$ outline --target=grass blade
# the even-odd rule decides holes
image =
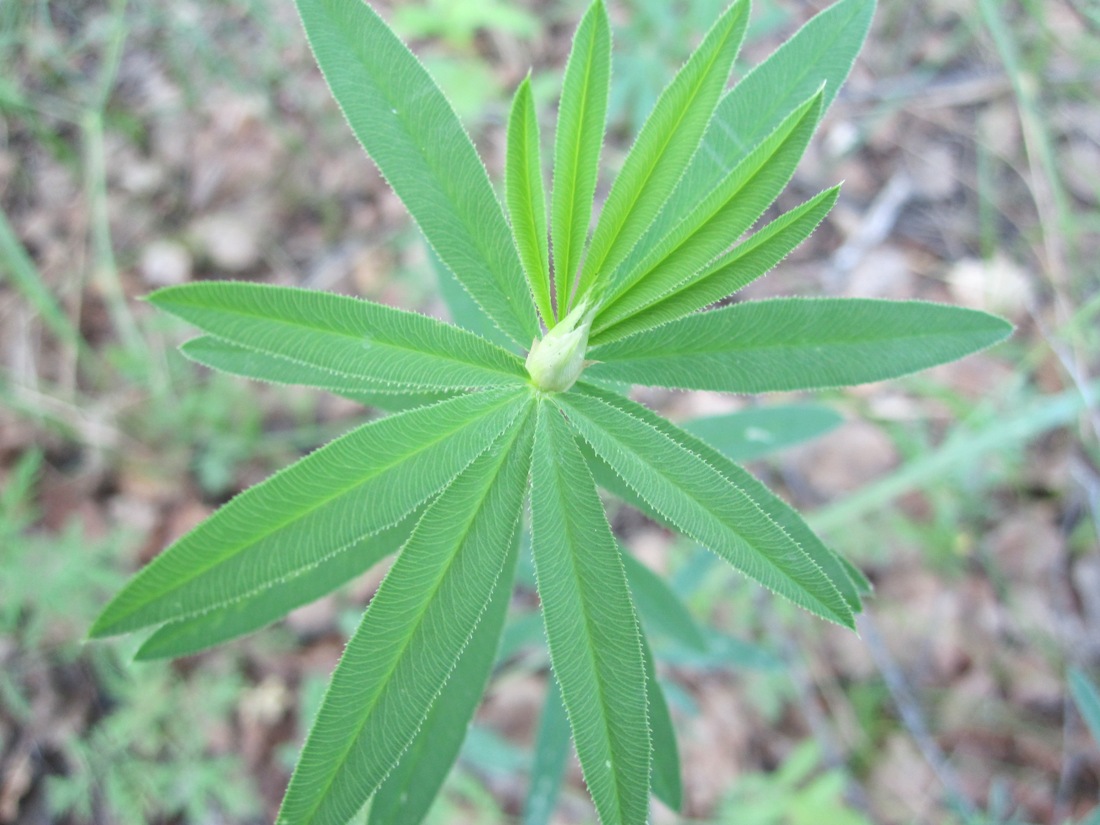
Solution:
[[[733,61],[739,49],[749,17],[747,0],[736,0],[714,24],[699,46],[661,95],[634,143],[604,205],[584,261],[577,294],[583,296],[595,286],[601,274],[613,271],[639,240],[664,206],[699,144],[716,105],[727,83]]]
[[[518,384],[527,376],[521,361],[516,356],[464,330],[428,317],[358,299],[318,291],[230,281],[193,283],[159,290],[147,298],[154,305],[191,323],[220,339],[309,368],[322,370],[332,375],[332,387],[390,384],[394,388],[462,389],[475,386]]]
[[[423,820],[457,757],[469,726],[489,680],[511,597],[519,545],[517,531],[502,570],[484,613],[446,683],[409,747],[373,797],[370,808],[369,825],[417,825]]]
[[[539,126],[528,75],[517,89],[508,121],[505,182],[506,200],[517,249],[537,308],[546,327],[552,326],[554,317],[550,294],[550,280],[546,206],[540,152]]]
[[[834,582],[782,527],[774,521],[746,491],[693,450],[670,436],[672,425],[659,429],[633,412],[641,406],[586,385],[582,391],[561,396],[561,402],[575,428],[601,460],[608,464],[629,488],[679,531],[711,550],[742,573],[820,617],[853,628],[852,611]]]
[[[1100,692],[1096,687],[1080,669],[1074,667],[1069,669],[1068,678],[1069,684],[1075,703],[1095,742],[1100,746]]]
[[[221,608],[167,624],[161,627],[144,642],[135,655],[136,660],[148,660],[189,655],[250,633],[278,620],[294,609],[318,599],[366,571],[402,546],[422,514],[424,508],[417,508],[394,525],[354,543],[291,577],[270,583],[267,587]]]
[[[330,555],[394,523],[445,486],[493,442],[517,416],[528,394],[489,390],[364,424],[240,495],[156,557],[106,607],[89,632],[92,637],[112,635],[163,622],[189,617],[243,598],[312,567]]]
[[[281,825],[307,825],[346,822],[381,784],[412,741],[482,617],[512,548],[526,489],[534,418],[530,403],[510,431],[457,478],[428,509],[370,603],[357,632],[348,643],[302,751],[277,819]]]
[[[418,224],[434,250],[482,308],[516,344],[526,347],[540,330],[508,225],[483,165],[448,100],[419,61],[370,6],[360,0],[297,0],[298,9],[315,57],[352,130]]]
[[[560,411],[550,401],[540,403],[532,471],[532,544],[542,609],[554,673],[560,686],[585,780],[603,825],[643,825],[646,821],[649,794],[650,744],[646,709],[645,678],[638,629],[620,557],[593,482]]]
[[[667,387],[741,393],[751,393],[846,386],[901,376],[967,355],[993,345],[1009,335],[1013,327],[1004,320],[979,311],[919,301],[790,298],[748,302],[693,315],[626,339],[590,349],[590,357],[600,362],[589,368],[593,377]]]
[[[594,0],[578,26],[565,71],[555,139],[552,203],[552,228],[556,302],[559,317],[566,314],[564,310],[580,263],[588,231],[603,139],[611,76],[611,31],[604,0]]]

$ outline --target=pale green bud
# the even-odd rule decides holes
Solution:
[[[584,358],[587,347],[589,334],[597,310],[587,310],[587,305],[583,302],[569,313],[540,340],[534,341],[525,364],[533,384],[541,390],[559,392],[569,390],[577,380],[586,365]]]

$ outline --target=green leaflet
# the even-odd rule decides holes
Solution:
[[[496,587],[512,544],[520,516],[529,469],[534,417],[529,395],[519,421],[450,485],[428,509],[371,602],[358,629],[346,647],[301,754],[277,820],[282,825],[345,823],[383,782],[414,737],[472,635]]]
[[[416,825],[423,820],[457,756],[490,676],[509,606],[518,553],[518,530],[513,537],[510,550],[484,613],[446,683],[413,740],[373,797],[370,809],[369,825]]]
[[[594,387],[585,386],[585,392],[650,426],[677,444],[685,451],[696,456],[741,490],[806,553],[838,590],[852,613],[859,613],[862,609],[860,594],[870,592],[870,585],[860,572],[825,545],[808,526],[798,513],[752,475],[707,443],[677,427],[666,419],[623,397]],[[669,519],[656,510],[627,485],[612,468],[600,460],[592,468],[601,486],[657,520],[668,523]]]
[[[404,544],[423,512],[422,507],[406,515],[399,523],[360,540],[290,577],[274,582],[250,595],[214,610],[164,625],[145,641],[135,655],[136,660],[144,660],[189,655],[252,632],[284,616],[292,610],[316,600],[359,575],[387,556],[395,552]]]
[[[621,556],[632,596],[643,624],[653,631],[659,631],[687,647],[702,651],[706,650],[707,642],[703,633],[683,602],[663,579],[627,552],[622,552]]]
[[[832,430],[842,422],[842,416],[831,408],[815,404],[790,404],[755,407],[728,414],[697,418],[682,423],[683,430],[710,444],[732,461],[748,461],[784,448],[819,436]]]
[[[1071,667],[1068,672],[1068,681],[1075,703],[1095,742],[1100,745],[1100,693],[1083,671],[1075,667]]]
[[[771,204],[787,184],[817,125],[821,112],[821,94],[820,90],[794,111],[740,163],[720,180],[704,199],[683,215],[662,214],[667,229],[658,241],[649,245],[647,255],[635,250],[608,279],[608,297],[595,326],[597,330],[622,320],[655,302],[688,279],[699,273],[733,244]]]
[[[390,384],[395,391],[403,388],[460,389],[469,387],[517,384],[527,377],[519,358],[471,333],[422,315],[330,293],[239,282],[200,282],[158,290],[148,298],[151,303],[192,323],[213,336],[244,347],[332,374],[330,388],[362,389],[363,384]]]
[[[555,139],[551,229],[553,241],[556,303],[559,317],[564,317],[584,247],[590,221],[603,139],[611,76],[611,33],[604,0],[594,0],[578,26],[565,71]]]
[[[693,315],[620,341],[592,348],[588,356],[601,362],[589,368],[593,377],[657,386],[742,393],[750,393],[845,386],[901,376],[979,351],[1005,338],[1013,328],[1004,320],[979,311],[919,301],[787,298],[749,302]]]
[[[454,391],[408,391],[389,383],[364,381],[358,387],[345,380],[338,380],[328,371],[277,356],[258,352],[208,335],[203,335],[186,342],[179,347],[180,352],[188,358],[209,368],[252,379],[270,383],[300,385],[326,390],[366,405],[393,412],[419,407],[453,397]]]
[[[609,343],[639,332],[656,327],[688,315],[723,299],[765,274],[810,235],[833,207],[839,194],[839,186],[823,192],[773,221],[700,270],[669,287],[664,293],[650,288],[629,292],[616,304],[616,313],[622,320],[615,322],[609,319],[605,328],[591,336],[590,345]]]
[[[678,748],[675,733],[666,699],[657,678],[652,650],[643,632],[641,636],[645,670],[649,718],[652,730],[653,749],[652,782],[653,793],[672,810],[680,812],[682,804],[682,783]]]
[[[661,95],[633,145],[603,207],[583,264],[578,293],[582,297],[595,287],[603,274],[613,271],[642,236],[668,199],[700,141],[725,86],[747,24],[749,5],[747,0],[736,0],[716,22],[699,46]]]
[[[676,529],[716,553],[742,573],[819,616],[847,627],[853,627],[852,610],[828,575],[752,497],[732,479],[716,470],[710,462],[649,422],[634,414],[638,405],[585,384],[582,392],[560,397],[571,423],[595,453],[619,475],[626,485]]]
[[[447,99],[418,60],[370,6],[359,0],[297,0],[298,9],[315,57],[352,130],[419,225],[430,244],[480,306],[518,345],[525,346],[538,334],[539,325],[509,228],[481,161]]]
[[[603,825],[642,825],[646,822],[649,788],[650,746],[646,707],[645,680],[639,634],[620,557],[591,477],[558,408],[546,397],[540,403],[532,469],[531,513],[533,550],[539,593],[553,669],[560,686],[586,783]]]
[[[540,719],[535,745],[529,785],[523,808],[522,825],[548,825],[564,776],[570,748],[570,729],[557,680],[551,672],[548,676],[547,693]]]
[[[527,392],[497,390],[465,396],[364,424],[239,495],[159,555],[127,584],[104,610],[89,632],[93,637],[117,634],[149,625],[184,618],[242,599],[276,582],[305,571],[357,541],[396,522],[451,481],[509,425],[529,398]]]
[[[508,122],[505,184],[506,200],[516,245],[535,303],[544,323],[548,328],[553,325],[554,317],[550,294],[550,284],[546,205],[540,154],[539,126],[528,76],[522,81],[515,94]]]
[[[825,83],[823,109],[827,110],[846,78],[868,31],[875,8],[875,0],[841,0],[813,18],[769,57],[750,72],[719,102],[699,150],[693,157],[664,211],[672,215],[684,214],[704,198],[714,184],[736,165],[795,108]]]

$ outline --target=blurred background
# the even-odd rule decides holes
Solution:
[[[704,655],[658,635],[658,660],[681,742],[685,803],[682,818],[657,806],[654,822],[846,825],[869,823],[1095,823],[1100,777],[1100,448],[1100,345],[1100,7],[1092,0],[882,0],[867,46],[780,206],[786,208],[843,179],[840,204],[811,240],[747,295],[829,294],[945,301],[1002,313],[1018,325],[1014,338],[989,352],[901,381],[818,395],[757,398],[649,392],[638,397],[677,420],[801,403],[793,430],[776,413],[720,419],[716,430],[758,442],[749,467],[804,511],[825,539],[864,569],[877,587],[858,637],[798,614],[629,509],[611,509],[616,533],[643,563],[666,575],[710,640]],[[131,572],[235,493],[375,412],[318,392],[255,384],[202,370],[173,350],[190,332],[139,300],[156,287],[207,278],[235,278],[332,290],[447,317],[444,290],[415,230],[347,129],[312,61],[290,0],[182,0],[169,4],[98,0],[0,0],[0,823],[257,823],[271,820],[321,690],[381,571],[234,645],[176,662],[130,663],[137,640],[84,644],[90,619]],[[510,93],[532,66],[548,156],[557,88],[581,1],[413,0],[376,4],[447,91],[499,182]],[[546,684],[531,590],[520,589],[506,655],[430,822],[518,823]],[[719,0],[610,0],[616,42],[607,171],[616,169],[657,95],[724,4]],[[758,0],[738,76],[827,3],[814,0]],[[552,822],[595,822],[574,762]]]

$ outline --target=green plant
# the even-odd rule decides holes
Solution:
[[[547,211],[537,118],[528,79],[516,91],[507,131],[506,216],[466,133],[431,77],[375,12],[357,0],[297,0],[313,52],[353,130],[410,211],[441,261],[470,295],[486,336],[416,314],[331,294],[240,283],[199,283],[159,290],[148,300],[204,330],[182,350],[202,364],[247,377],[320,387],[399,412],[361,426],[237,497],[146,567],[108,605],[90,631],[96,638],[155,626],[138,658],[183,655],[256,629],[348,580],[393,552],[398,554],[338,665],[283,801],[280,823],[344,823],[371,797],[370,822],[418,822],[455,756],[491,669],[515,574],[524,504],[529,499],[533,560],[554,677],[595,807],[603,823],[644,823],[651,789],[676,807],[679,775],[671,723],[627,584],[631,566],[611,535],[597,484],[703,545],[746,575],[822,618],[851,628],[867,583],[858,571],[821,542],[791,508],[720,451],[625,396],[632,383],[739,393],[808,389],[882,380],[957,358],[1003,339],[1011,326],[984,313],[927,303],[793,298],[751,302],[700,312],[765,273],[810,234],[836,200],[838,188],[825,191],[741,240],[786,184],[863,41],[874,0],[839,0],[727,93],[727,80],[748,20],[747,1],[730,4],[658,100],[613,185],[589,238],[610,81],[610,27],[602,0],[595,0],[579,25],[565,74],[555,142],[551,203]]]

